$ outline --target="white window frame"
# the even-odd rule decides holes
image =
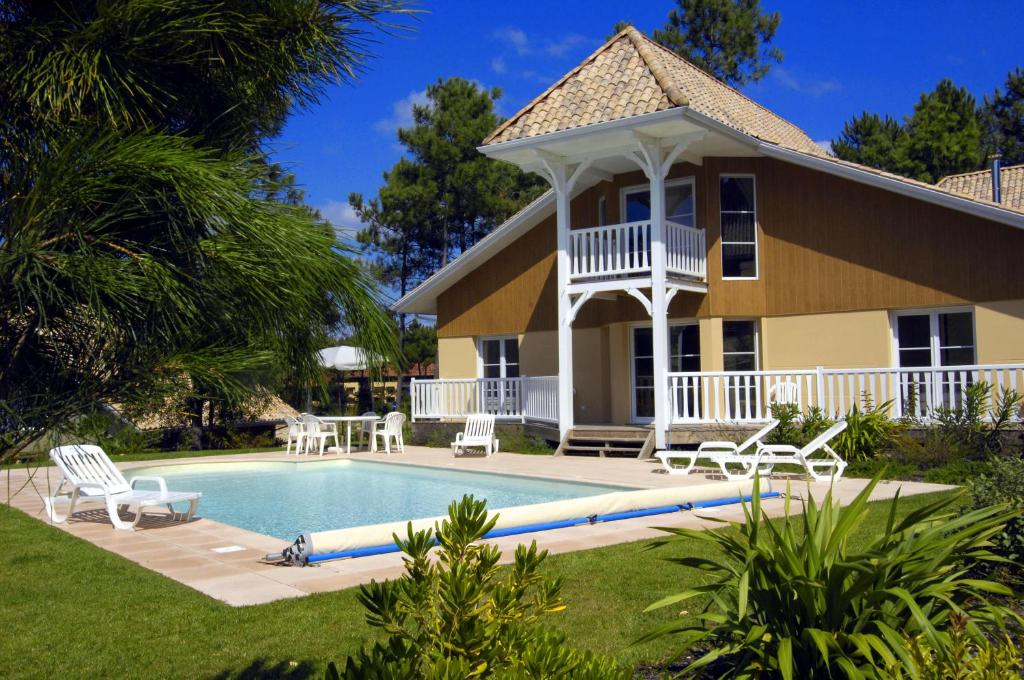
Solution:
[[[746,317],[739,317],[735,318],[724,318],[722,329],[722,368],[723,372],[734,372],[725,368],[725,356],[730,355],[749,354],[746,352],[725,352],[725,341],[724,324],[730,322],[752,322],[754,331],[754,353],[753,351],[755,361],[753,370],[757,371],[761,370],[760,355],[760,323],[758,318]]]
[[[654,328],[651,322],[637,322],[628,324],[629,344],[629,383],[630,405],[630,422],[637,424],[649,424],[654,422],[654,417],[638,417],[636,407],[636,371],[635,362],[636,358],[634,329],[643,328]],[[699,326],[699,319],[670,320],[667,325],[667,333],[671,333],[671,327],[690,326]],[[656,375],[654,389],[657,389],[658,382]],[[705,348],[701,347],[701,357]]]
[[[685,184],[690,184],[693,197],[694,207],[694,221],[693,228],[699,228],[697,224],[698,209],[695,176],[690,176],[666,180],[664,189]],[[626,209],[627,211],[626,197],[628,194],[643,190],[650,191],[650,182],[620,188],[619,204],[620,208],[620,223],[627,224]],[[665,217],[666,221],[670,218],[667,214]]]
[[[972,330],[972,347],[974,351],[974,362],[977,363],[978,357],[977,331],[975,310],[973,306],[951,306],[949,307],[897,310],[890,313],[892,364],[893,368],[900,368],[900,349],[898,331],[898,318],[905,316],[928,316],[930,338],[929,347],[931,354],[931,363],[929,367],[920,367],[922,370],[926,368],[949,368],[940,364],[941,358],[941,352],[938,319],[941,314],[970,313]]]
[[[761,272],[759,240],[758,233],[760,228],[758,218],[757,182],[756,175],[752,173],[721,173],[718,178],[719,216],[719,238],[721,250],[720,255],[720,265],[722,266],[723,280],[749,281],[758,280]],[[753,190],[754,240],[751,245],[754,245],[755,267],[756,275],[752,277],[734,277],[724,276],[724,246],[726,245],[721,217],[723,213],[721,197],[721,186],[722,180],[728,178],[749,178],[753,180]],[[738,245],[748,244],[752,242],[729,242]],[[727,211],[738,214],[748,214],[740,211]]]
[[[477,352],[477,376],[482,379],[485,378],[484,373],[484,368],[483,345],[485,341],[502,341],[500,345],[500,375],[498,379],[509,379],[506,368],[505,345],[504,341],[509,340],[514,340],[519,348],[519,336],[514,334],[509,335],[481,336],[477,338],[476,346]],[[515,363],[520,369],[520,377],[522,376],[521,363],[521,356],[520,361]]]

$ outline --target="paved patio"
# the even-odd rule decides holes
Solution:
[[[234,606],[252,605],[319,592],[339,590],[367,582],[394,577],[402,572],[401,556],[397,553],[328,562],[308,567],[270,566],[259,561],[265,554],[282,550],[284,541],[201,517],[202,503],[197,518],[187,524],[172,522],[160,515],[146,515],[136,532],[113,530],[105,510],[91,503],[68,522],[55,527]],[[685,476],[663,474],[657,461],[540,456],[503,453],[490,457],[453,458],[448,450],[408,446],[404,454],[385,455],[353,452],[350,458],[376,461],[397,465],[413,465],[649,488],[687,486],[717,481],[704,474]],[[716,524],[708,518],[742,520],[742,508],[738,505],[574,527],[492,540],[510,561],[515,545],[535,539],[539,546],[556,554],[651,538],[661,534],[651,526],[706,528]],[[56,467],[32,470],[18,469],[1,472],[14,495],[1,500],[47,523],[41,498],[61,482]],[[239,461],[296,461],[296,457],[280,453],[247,454],[125,463],[118,466],[125,471],[147,466]],[[891,498],[899,488],[905,496],[944,490],[953,487],[915,482],[881,483],[871,497],[875,499]],[[791,481],[792,495],[823,497],[828,484]],[[837,496],[844,502],[854,498],[868,480],[844,479],[837,484]],[[783,500],[770,498],[762,503],[768,513],[776,517],[783,513]],[[774,491],[786,491],[786,480],[773,480]],[[317,461],[320,457],[303,457],[301,461]]]

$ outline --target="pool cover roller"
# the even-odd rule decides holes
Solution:
[[[693,507],[708,507],[738,502],[751,496],[753,489],[753,480],[744,480],[631,491],[622,491],[571,499],[492,510],[499,517],[488,538],[512,535],[598,522],[667,513]],[[267,561],[304,565],[313,562],[386,553],[396,551],[393,535],[406,536],[408,521],[398,521],[365,526],[302,534],[295,542],[280,553],[266,555]],[[413,531],[432,530],[446,516],[411,520]],[[762,479],[762,497],[777,496],[767,486]]]

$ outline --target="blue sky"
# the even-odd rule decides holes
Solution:
[[[276,159],[290,167],[307,193],[307,200],[341,229],[359,226],[346,201],[351,190],[374,196],[381,183],[381,176],[400,156],[394,130],[410,122],[411,103],[423,100],[424,87],[440,78],[459,76],[504,90],[498,111],[509,117],[599,46],[617,21],[625,18],[647,33],[663,25],[672,0],[617,2],[562,0],[508,2],[447,0],[422,4],[427,11],[415,23],[416,30],[406,37],[383,36],[374,49],[377,55],[356,83],[331,87],[319,106],[294,116],[273,146]],[[979,99],[1004,83],[1007,72],[1024,63],[1020,39],[1024,32],[1024,16],[1019,3],[978,0],[971,2],[784,2],[761,0],[767,9],[781,12],[782,23],[774,41],[786,54],[763,81],[743,89],[749,96],[803,128],[815,141],[836,137],[846,119],[864,110],[906,116],[920,95],[946,76],[970,89]]]

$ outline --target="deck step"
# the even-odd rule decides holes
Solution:
[[[560,444],[557,455],[569,455],[599,457],[619,457],[642,458],[650,457],[653,446],[653,432],[648,430],[632,430],[623,428],[622,430],[599,430],[595,428],[588,428],[582,431],[577,430],[570,431]]]

